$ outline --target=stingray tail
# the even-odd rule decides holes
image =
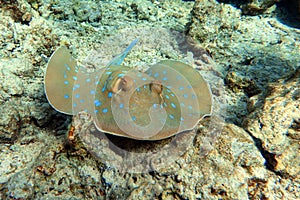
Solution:
[[[121,65],[121,64],[130,51],[136,44],[139,40],[138,38],[136,39],[132,42],[131,43],[124,51],[112,59],[107,65],[107,66],[116,65]]]

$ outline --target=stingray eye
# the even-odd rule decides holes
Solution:
[[[121,90],[126,91],[130,90],[133,86],[133,80],[132,78],[128,76],[125,76],[121,78],[120,77],[121,81],[119,86],[119,90],[120,88]]]
[[[156,80],[154,80],[150,85],[150,89],[153,93],[154,92],[158,94],[161,94],[163,89],[162,83],[160,81]]]
[[[112,88],[112,92],[116,93],[121,90],[123,91],[127,91],[131,89],[133,86],[133,82],[132,78],[128,77],[129,76],[124,76],[124,77],[117,79],[117,80]]]

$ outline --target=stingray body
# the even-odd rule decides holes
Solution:
[[[125,57],[137,42],[136,39],[120,54],[116,57],[105,67],[93,72],[89,72],[83,67],[78,66],[66,47],[61,47],[54,52],[48,63],[45,75],[45,93],[50,104],[58,111],[66,114],[75,115],[79,112],[84,111],[93,116],[95,126],[101,131],[120,136],[141,140],[158,140],[163,139],[184,131],[193,129],[200,119],[211,113],[212,99],[210,90],[206,82],[196,70],[190,66],[181,62],[169,60],[162,61],[152,66],[145,72],[134,70],[121,64]]]

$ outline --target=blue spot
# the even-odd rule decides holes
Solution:
[[[165,69],[163,72],[163,74],[166,74],[167,73]]]
[[[167,103],[165,102],[162,104],[166,107],[167,107]]]
[[[110,92],[108,94],[108,98],[111,98],[113,94],[114,93]]]
[[[75,77],[74,75],[73,78],[76,82],[77,78],[76,75]]]
[[[67,78],[67,76],[64,72],[64,78]]]
[[[79,98],[80,96],[81,95],[77,94],[76,93],[75,98]]]
[[[196,99],[196,95],[193,94],[192,97],[194,99]]]
[[[167,95],[165,95],[166,99],[169,99],[169,96]]]
[[[143,81],[146,81],[147,79],[148,78],[145,77],[141,78]]]
[[[153,108],[157,109],[158,108],[158,104],[153,104]]]
[[[68,85],[70,83],[68,81],[64,81],[64,84]]]
[[[132,120],[135,121],[136,121],[136,117],[134,116],[132,116]]]
[[[102,109],[103,114],[104,113],[107,113],[109,111],[107,110],[109,109],[106,108]]]
[[[75,84],[74,86],[75,88],[79,88],[81,86],[79,84]]]
[[[188,98],[188,95],[186,94],[183,95],[184,98]]]
[[[104,92],[105,92],[106,88],[105,86],[104,86],[101,91]]]
[[[157,73],[155,73],[154,76],[156,78],[160,75]]]
[[[106,74],[108,75],[112,73],[111,71],[107,71]]]
[[[92,94],[95,94],[95,90],[92,90],[91,89],[90,94],[94,95]]]
[[[124,77],[125,74],[118,74],[118,77]]]
[[[73,103],[73,107],[77,107],[77,103]]]
[[[179,90],[183,90],[184,88],[185,87],[181,86],[180,85]]]
[[[140,88],[137,88],[136,91],[139,92],[140,92]]]
[[[180,103],[181,106],[184,107],[185,107],[185,104],[184,103]]]
[[[97,75],[96,74],[95,79],[98,79],[100,77]]]
[[[92,79],[88,78],[86,80],[87,84],[89,82],[91,82],[91,80]]]
[[[180,76],[177,76],[176,79],[179,80],[183,77]]]
[[[96,107],[100,106],[102,103],[102,102],[98,100],[94,100],[94,103]]]
[[[137,76],[139,77],[142,77],[142,74],[140,73],[139,72]]]
[[[173,87],[171,86],[165,86],[169,89],[171,89]]]
[[[125,105],[121,103],[119,106],[120,109],[121,107],[121,110],[124,106]]]
[[[171,96],[174,97],[175,96],[172,92]]]
[[[97,81],[96,80],[95,85],[97,85],[101,82]]]
[[[184,121],[184,118],[182,117],[181,116],[180,121]]]
[[[64,65],[69,72],[71,69],[67,64],[64,64]]]
[[[98,112],[98,110],[94,110],[94,113],[97,114]]]
[[[84,109],[84,113],[85,111],[87,114],[88,110],[89,109]]]
[[[81,98],[80,103],[83,103],[84,101],[84,99],[82,99]]]
[[[188,106],[188,108],[192,110],[193,109],[192,106]]]
[[[68,93],[67,95],[66,93],[64,96],[65,99],[68,99],[69,97]]]
[[[171,103],[171,106],[174,108],[176,108],[176,105],[173,103]]]
[[[75,87],[73,87],[72,90],[74,91],[78,88]]]
[[[191,89],[193,87],[190,85],[188,85],[187,88]]]
[[[170,93],[172,91],[168,89],[166,89],[168,90],[166,91]]]
[[[145,90],[147,87],[147,85],[142,86],[144,87]]]
[[[133,82],[136,83],[136,80],[134,78]]]
[[[166,81],[169,79],[167,77],[162,77],[164,78],[161,80]]]
[[[174,115],[170,114],[169,113],[169,118],[174,119]]]

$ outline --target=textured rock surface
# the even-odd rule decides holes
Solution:
[[[300,153],[299,155],[300,145],[299,141],[300,137],[300,72],[299,70],[294,74],[285,80],[281,80],[276,83],[271,84],[266,92],[265,96],[261,97],[254,96],[254,97],[250,99],[249,106],[253,111],[245,120],[245,127],[253,136],[261,141],[263,149],[272,154],[271,161],[273,170],[287,176],[289,176],[300,179]],[[263,105],[261,102],[263,98]]]
[[[177,1],[102,1],[98,4],[94,1],[19,1],[1,2],[0,32],[0,107],[1,111],[0,124],[0,199],[138,199],[296,199],[300,199],[299,156],[299,96],[300,30],[287,26],[274,17],[283,14],[275,5],[264,11],[267,15],[259,16],[245,16],[241,9],[228,4],[221,4],[214,0],[190,2]],[[188,33],[210,53],[217,64],[211,71],[219,76],[223,77],[226,84],[227,116],[222,132],[216,139],[211,152],[203,154],[207,144],[206,134],[210,132],[209,118],[199,124],[193,143],[179,159],[150,173],[120,173],[113,165],[109,165],[90,153],[77,136],[74,144],[68,143],[65,136],[72,118],[58,113],[49,106],[43,92],[43,74],[48,57],[61,44],[67,45],[79,60],[83,60],[92,50],[106,45],[107,52],[113,54],[118,51],[103,43],[108,36],[123,34],[144,26],[158,27],[163,26],[181,31],[186,28]],[[130,54],[126,63],[148,63],[160,58],[185,59],[189,62],[194,59],[179,55],[173,50],[164,46],[170,41],[160,41],[161,37],[157,36],[152,41],[153,48],[146,50],[142,48]],[[129,43],[128,38],[123,38],[111,42],[116,46]],[[255,1],[258,6],[270,1]],[[158,47],[155,41],[163,45]]]
[[[252,15],[256,15],[259,14],[273,10],[276,6],[275,7],[275,3],[280,2],[280,0],[250,0],[252,1],[248,1],[241,6],[242,10],[244,14]]]
[[[229,117],[236,123],[241,123],[243,118],[249,113],[246,110],[246,103],[250,97],[266,89],[267,85],[289,74],[294,72],[299,65],[300,60],[299,53],[299,30],[291,28],[280,23],[276,18],[270,17],[263,18],[253,17],[246,17],[242,15],[241,11],[229,5],[220,4],[215,1],[210,1],[206,3],[196,2],[193,10],[194,14],[192,19],[192,23],[189,28],[189,33],[195,38],[200,41],[202,45],[208,49],[216,63],[218,63],[224,71],[226,83],[235,97],[229,102],[228,113]],[[232,101],[237,101],[233,105]]]

